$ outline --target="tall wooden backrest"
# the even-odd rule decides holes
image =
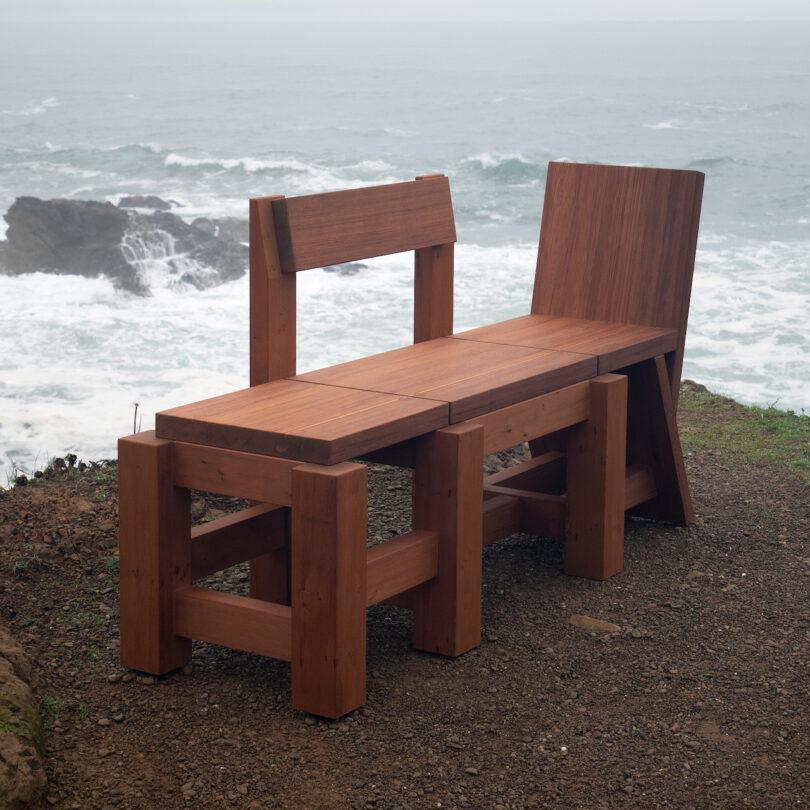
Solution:
[[[451,334],[453,322],[453,247],[456,237],[448,178],[443,175],[430,175],[408,182],[289,198],[272,196],[250,200],[250,384],[254,385],[296,374],[296,272],[415,249],[414,320],[414,341],[418,342]]]
[[[695,171],[564,163],[549,163],[532,306],[533,313],[665,327],[678,330],[678,349],[667,362],[675,403],[679,385],[696,248],[704,175]]]

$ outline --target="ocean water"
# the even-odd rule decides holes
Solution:
[[[181,203],[180,216],[247,216],[247,198],[278,193],[292,195],[410,179],[417,174],[444,172],[450,177],[457,221],[456,329],[469,328],[529,311],[547,161],[568,160],[699,169],[707,175],[683,375],[746,402],[810,410],[810,147],[810,24],[649,23],[641,24],[294,24],[228,25],[163,23],[146,25],[5,25],[0,27],[0,212],[21,195],[117,201],[125,194],[152,194]],[[142,264],[153,294],[139,298],[115,290],[107,280],[37,273],[0,280],[0,482],[14,465],[27,470],[69,450],[85,458],[113,457],[117,437],[132,431],[135,405],[142,428],[152,427],[155,411],[247,385],[247,279],[203,291],[168,285],[165,257],[151,255]],[[299,276],[299,368],[303,370],[409,343],[412,312],[412,259],[405,255],[376,260],[354,277],[314,270]]]

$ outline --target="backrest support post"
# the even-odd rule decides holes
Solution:
[[[279,257],[272,203],[284,197],[275,196],[250,199],[250,381],[251,386],[257,385],[296,374],[296,273],[283,273]]]

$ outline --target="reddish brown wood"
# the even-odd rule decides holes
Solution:
[[[291,586],[290,577],[290,558],[289,545],[253,558],[250,562],[250,594],[252,598],[279,604],[290,605],[291,601],[290,590]]]
[[[272,209],[273,201],[284,197],[264,197],[250,200],[250,385],[257,385],[296,374],[296,278],[294,274],[282,274],[279,260]]]
[[[699,221],[704,176],[701,172],[567,163],[549,163],[532,308],[532,313],[663,327],[676,330],[678,334],[670,380],[675,403],[679,384]]]
[[[520,503],[518,498],[502,495],[488,497],[485,491],[483,506],[483,530],[482,543],[485,547],[521,530],[520,513]]]
[[[265,504],[252,507],[191,529],[191,581],[196,580],[223,569],[266,553],[273,548],[285,544],[286,516],[284,508]]]
[[[560,389],[477,417],[475,421],[485,428],[485,455],[500,451],[545,434],[564,428],[588,418],[590,405],[589,382],[583,381]]]
[[[558,451],[551,451],[542,455],[531,459],[525,462],[513,465],[486,477],[484,481],[485,488],[493,485],[531,490],[536,492],[555,493],[561,494],[565,488],[565,454]]]
[[[481,604],[483,428],[476,425],[460,425],[446,428],[423,438],[417,455],[413,486],[413,529],[438,532],[438,576],[414,592],[414,648],[455,657],[480,644]]]
[[[272,204],[282,270],[288,273],[454,242],[456,238],[449,183],[446,177],[438,176],[415,181],[274,200]]]
[[[415,531],[400,536],[371,548],[367,551],[367,606],[386,601],[399,594],[436,577],[438,572],[438,536],[435,532]]]
[[[365,703],[366,585],[366,467],[345,462],[329,468],[303,464],[293,471],[291,562],[292,646],[292,704],[295,709],[335,719]]]
[[[676,421],[675,406],[671,396],[665,358],[658,357],[633,368],[629,376],[630,383],[628,407],[630,428],[628,452],[632,461],[643,464],[651,469],[656,497],[652,500],[635,508],[633,514],[680,524],[694,523],[694,516]]]
[[[547,315],[531,314],[454,335],[458,339],[467,339],[555,350],[567,351],[596,356],[599,374],[606,373],[657,355],[674,350],[677,346],[678,334],[675,329]]]
[[[629,464],[626,470],[626,486],[625,509],[627,510],[652,499],[656,496],[656,489],[654,476],[651,468],[641,464]]]
[[[627,408],[627,377],[608,374],[591,381],[591,412],[588,420],[573,427],[568,432],[566,513],[565,572],[577,576],[603,580],[621,571],[623,564],[623,531],[625,500],[625,457]]]
[[[196,587],[185,587],[176,592],[174,602],[174,628],[177,635],[284,660],[291,660],[291,612],[289,607]]]
[[[191,646],[188,640],[175,635],[173,624],[175,589],[190,584],[190,502],[188,490],[174,485],[171,475],[171,444],[155,438],[153,430],[120,439],[118,444],[119,466],[120,657],[122,666],[154,674],[161,674],[184,665],[191,660]]]
[[[297,380],[429,399],[448,403],[450,407],[450,423],[460,422],[550,391],[587,379],[595,375],[596,363],[594,358],[576,354],[444,338],[433,340],[297,376]]]
[[[264,503],[289,505],[291,501],[291,470],[300,463],[293,460],[268,457],[200,445],[171,441],[172,472],[175,485],[243,498]]]
[[[414,310],[414,343],[451,335],[453,331],[454,244],[451,242],[443,245],[422,248],[415,251]]]
[[[179,441],[314,463],[333,464],[413,437],[446,425],[448,420],[446,403],[373,392],[349,386],[343,387],[316,384],[294,380],[278,380],[158,413],[155,417],[158,436]]]

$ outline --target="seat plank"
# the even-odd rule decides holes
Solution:
[[[288,380],[277,380],[272,382],[161,412],[156,415],[156,434],[162,438],[308,462],[331,465],[445,426],[449,423],[446,403],[429,400]]]
[[[596,358],[586,355],[448,338],[440,338],[297,376],[296,380],[423,398],[450,403],[450,423],[463,421],[506,406],[596,376]]]
[[[536,314],[531,314],[459,333],[452,337],[458,339],[483,341],[503,344],[573,352],[594,355],[598,358],[598,373],[603,374],[675,350],[677,346],[677,331],[667,328]]]

